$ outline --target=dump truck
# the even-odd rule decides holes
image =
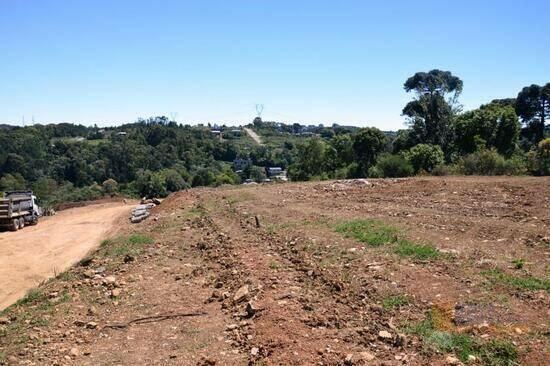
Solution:
[[[32,191],[10,191],[5,193],[4,197],[0,199],[0,227],[6,227],[13,231],[16,231],[23,228],[27,224],[32,225],[36,225],[41,214],[41,210],[37,203],[37,198]]]

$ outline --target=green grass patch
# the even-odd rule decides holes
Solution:
[[[28,291],[26,295],[15,303],[15,306],[20,306],[28,304],[31,304],[42,300],[45,299],[45,296],[41,290],[37,288]]]
[[[353,238],[358,241],[374,247],[382,246],[382,245],[394,243],[398,240],[398,230],[395,228],[384,224],[376,220],[353,220],[336,225],[335,231],[342,234],[347,238]]]
[[[140,234],[133,234],[133,235],[121,237],[105,240],[101,243],[101,247],[102,255],[106,257],[123,257],[127,255],[131,255],[133,256],[141,254],[145,245],[151,244],[154,242],[153,239],[148,236]]]
[[[401,295],[394,295],[387,297],[382,300],[382,307],[386,310],[391,310],[409,304],[410,301],[408,297],[400,294]]]
[[[405,329],[407,333],[416,335],[420,337],[425,345],[443,353],[454,353],[462,362],[468,362],[468,356],[472,355],[481,360],[482,364],[490,366],[514,366],[518,365],[518,353],[515,347],[509,342],[498,340],[492,340],[488,342],[483,342],[474,338],[467,334],[441,330],[436,329],[436,322],[431,312],[429,312],[424,320]]]
[[[521,269],[523,268],[525,264],[525,260],[520,258],[512,261],[512,264],[514,264],[514,268],[517,269]]]
[[[335,226],[335,231],[342,234],[347,238],[352,238],[371,247],[379,247],[385,245],[394,245],[393,252],[402,257],[409,257],[418,260],[434,260],[442,257],[441,253],[431,245],[417,244],[403,238],[399,230],[393,226],[387,225],[377,220],[372,220],[354,220],[341,223]]]
[[[518,289],[523,290],[533,291],[537,290],[541,290],[550,291],[550,281],[544,279],[540,279],[532,276],[517,276],[508,274],[497,268],[489,270],[481,272],[483,273],[481,274],[488,278],[493,284],[501,284]]]
[[[411,257],[418,260],[431,260],[439,258],[441,254],[437,249],[429,245],[416,244],[404,239],[400,239],[395,247],[394,252],[398,255],[402,257]]]

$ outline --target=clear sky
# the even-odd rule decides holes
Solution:
[[[255,103],[265,104],[263,120],[292,121],[330,124],[334,122],[377,127],[385,130],[403,128],[402,108],[411,97],[403,91],[404,80],[416,72],[438,68],[450,71],[464,80],[464,91],[460,99],[465,109],[472,109],[495,98],[514,97],[524,85],[550,83],[550,0],[411,1],[237,0],[156,1],[124,0],[0,0],[0,123],[21,124],[23,115],[27,124],[33,119],[41,123],[66,121],[87,124],[109,125],[135,121],[138,117],[177,114],[176,121],[190,123],[209,122],[248,123],[255,115]]]

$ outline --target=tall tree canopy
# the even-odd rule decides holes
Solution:
[[[498,152],[505,155],[509,155],[513,153],[517,145],[521,126],[513,107],[504,103],[494,101],[489,104],[483,105],[478,109],[466,112],[462,114],[456,119],[455,126],[456,137],[455,144],[459,153],[466,154],[474,152],[480,148],[496,148]]]
[[[537,143],[544,138],[544,132],[545,122],[550,113],[550,82],[545,85],[541,86],[534,84],[530,86],[524,87],[518,95],[516,101],[516,113],[521,117],[523,122],[529,126],[533,133],[533,142]]]
[[[384,151],[385,147],[388,142],[387,138],[382,131],[373,127],[368,128],[363,128],[356,133],[353,138],[353,149],[357,158],[357,162],[364,175],[368,168],[374,164],[379,154]]]
[[[463,83],[461,79],[451,74],[451,72],[434,69],[428,72],[419,72],[407,79],[404,85],[406,92],[415,92],[415,99],[407,104],[403,110],[403,114],[408,116],[412,129],[413,136],[410,137],[421,143],[437,144],[447,151],[453,137],[452,130],[452,121],[457,105],[457,100],[463,88]]]

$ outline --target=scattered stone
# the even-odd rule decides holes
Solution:
[[[344,361],[345,365],[353,365],[353,354],[347,354]]]
[[[90,306],[92,307],[88,308],[87,314],[90,316],[92,316],[97,315],[98,311],[97,310],[94,306]]]
[[[91,329],[97,329],[98,325],[96,322],[91,321],[86,324],[86,328]]]
[[[382,339],[392,339],[392,334],[390,332],[386,331],[383,330],[378,333],[379,338]]]
[[[80,354],[79,350],[75,347],[74,347],[70,349],[70,355],[74,357],[78,357]]]
[[[10,322],[9,318],[4,316],[3,316],[1,317],[0,318],[0,324],[9,324]]]
[[[89,270],[84,271],[83,275],[87,278],[94,278],[95,274],[95,271],[91,269],[87,269]]]
[[[473,362],[477,360],[476,356],[472,355],[468,355],[468,360],[469,362]]]
[[[115,284],[116,280],[116,277],[114,276],[108,276],[104,278],[104,283],[107,284]]]
[[[459,359],[453,356],[447,356],[446,359],[446,364],[449,365],[453,365],[457,366],[462,364],[461,363]]]
[[[227,330],[234,330],[238,328],[239,327],[238,324],[231,324],[227,326],[226,329]]]
[[[359,353],[359,358],[364,361],[371,361],[375,359],[375,355],[369,352],[365,351]]]
[[[240,288],[239,288],[235,294],[233,299],[235,303],[238,303],[246,299],[249,295],[249,286],[247,285],[245,285]]]
[[[111,296],[112,298],[116,298],[120,296],[121,294],[121,290],[119,289],[113,289],[111,292]]]
[[[258,347],[253,347],[250,352],[251,356],[256,356],[258,355],[260,350],[259,349]]]

